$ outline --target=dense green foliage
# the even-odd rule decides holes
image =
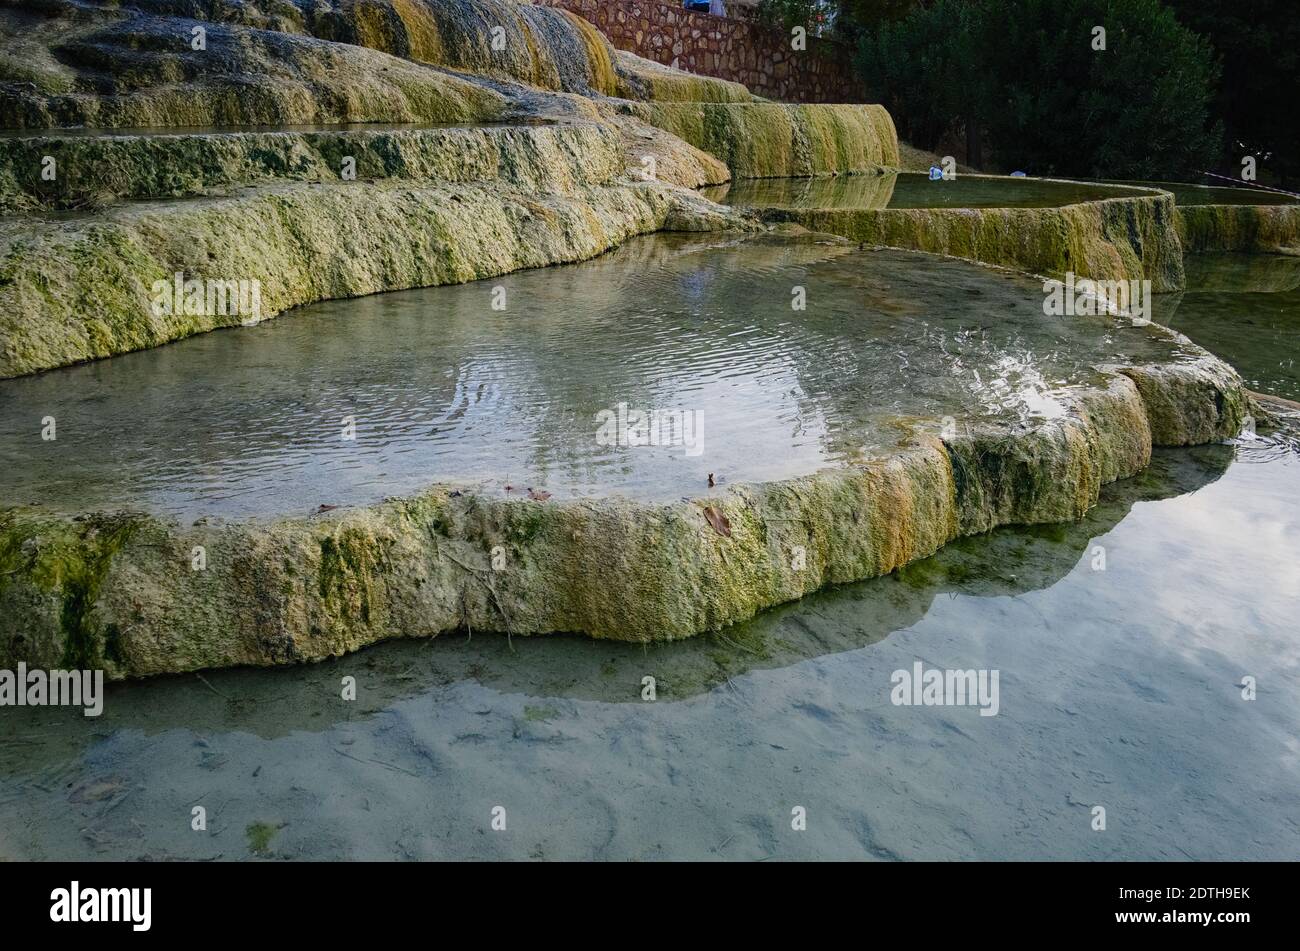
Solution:
[[[961,129],[974,128],[973,146],[986,142],[989,164],[1039,174],[1162,179],[1196,174],[1220,156],[1222,129],[1210,116],[1219,71],[1211,44],[1179,23],[1157,0],[937,0],[861,37],[858,62],[869,88],[890,107],[903,138],[927,149]],[[1094,49],[1094,27],[1105,27],[1106,49]]]
[[[979,4],[960,0],[939,0],[930,8],[917,8],[905,18],[862,38],[857,59],[869,91],[888,105],[902,139],[926,149],[937,147],[942,139],[968,116],[979,114],[992,91],[980,91],[988,74],[981,64],[984,54],[980,47],[985,26],[981,18]]]
[[[1208,39],[1222,59],[1223,75],[1214,109],[1226,124],[1227,142],[1223,163],[1225,171],[1237,173],[1242,155],[1256,154],[1262,179],[1269,170],[1281,181],[1295,183],[1300,177],[1300,123],[1293,112],[1296,95],[1300,92],[1300,17],[1295,0],[1253,0],[1248,4],[1225,3],[1221,0],[1166,0],[1180,22]]]

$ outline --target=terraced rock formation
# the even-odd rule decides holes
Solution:
[[[725,164],[654,126],[622,113],[606,95],[751,100],[737,84],[683,74],[612,50],[588,23],[564,11],[499,0],[240,4],[143,0],[126,4],[50,0],[0,8],[0,125],[33,132],[0,142],[0,377],[15,376],[155,345],[245,319],[234,314],[153,314],[150,289],[173,274],[261,282],[261,319],[308,301],[478,278],[600,254],[633,234],[665,228],[753,227],[740,216],[684,190],[729,179]],[[62,130],[67,125],[123,130],[114,136]]]
[[[310,301],[459,282],[595,256],[636,234],[663,229],[753,231],[757,221],[689,190],[737,175],[869,174],[900,161],[892,120],[879,106],[792,106],[757,101],[737,85],[684,74],[614,52],[591,26],[570,13],[502,0],[124,0],[31,0],[0,5],[0,127],[23,132],[0,140],[0,378],[14,377],[161,344],[248,319],[248,314],[156,310],[152,288],[176,275],[257,281],[261,320]],[[1096,502],[1101,484],[1139,472],[1154,445],[1206,442],[1234,435],[1253,409],[1233,370],[1189,344],[1178,360],[1108,369],[1095,384],[1072,390],[1066,415],[1034,427],[990,429],[942,439],[918,426],[881,457],[784,481],[733,485],[722,497],[658,505],[619,497],[546,502],[485,496],[458,486],[434,486],[418,496],[305,517],[185,524],[147,512],[57,512],[0,502],[0,662],[103,668],[117,678],[239,664],[269,665],[322,659],[390,637],[427,636],[459,628],[527,634],[567,631],[638,641],[680,638],[723,627],[823,586],[889,572],[959,537],[1006,523],[1074,520]],[[1133,196],[1059,209],[810,212],[801,222],[859,240],[1106,279],[1150,276],[1159,290],[1182,282],[1171,198],[1137,191]],[[807,549],[803,568],[772,555],[790,544]],[[493,572],[492,549],[507,550],[513,570]]]
[[[174,200],[116,201],[97,210],[9,219],[0,233],[0,376],[14,376],[157,345],[222,326],[248,322],[249,315],[227,309],[155,312],[156,282],[170,282],[175,274],[257,282],[260,286],[259,320],[311,301],[471,280],[594,256],[637,234],[663,229],[694,230],[746,226],[741,217],[675,185],[634,180],[623,174],[623,146],[616,129],[589,123],[580,125],[342,133],[285,133],[107,138],[15,140],[31,159],[44,150],[73,157],[58,194],[66,201],[136,198],[163,190],[185,196]],[[40,194],[38,182],[15,183],[8,195],[31,204]],[[350,156],[362,181],[339,181],[343,155]]]
[[[137,0],[121,6],[89,0],[44,0],[0,9],[0,124],[34,131],[52,126],[149,127],[152,134],[74,135],[59,131],[0,140],[0,252],[0,378],[151,346],[233,322],[228,315],[154,315],[148,289],[174,272],[262,281],[263,318],[312,300],[474,278],[601,253],[629,235],[664,227],[747,227],[743,217],[680,191],[743,176],[870,174],[900,163],[893,121],[879,106],[796,106],[759,102],[736,84],[682,73],[613,50],[587,23],[567,12],[501,0],[424,0],[226,5],[209,0]],[[1137,193],[1133,198],[1053,209],[809,211],[783,217],[867,243],[930,251],[1052,274],[1067,272],[1110,281],[1150,276],[1157,291],[1181,287],[1181,262],[1166,200]],[[335,230],[358,242],[355,263],[326,252],[284,219],[310,208],[318,238]],[[362,233],[376,228],[430,261],[381,250]],[[447,184],[485,186],[477,193],[443,194]],[[386,124],[368,131],[342,131],[337,123]],[[483,216],[467,212],[480,192],[486,195]],[[345,181],[344,162],[350,159],[357,182]]]

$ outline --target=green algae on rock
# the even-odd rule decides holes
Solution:
[[[612,113],[604,118],[621,132],[624,145],[624,159],[628,168],[641,177],[693,189],[720,185],[731,180],[731,172],[725,164],[713,156],[654,126],[626,114]]]
[[[594,121],[545,124],[430,127],[353,127],[266,131],[159,132],[155,134],[61,135],[56,131],[32,136],[0,138],[0,209],[80,209],[106,206],[118,201],[222,195],[239,188],[282,182],[342,182],[347,169],[355,179],[465,183],[498,181],[509,187],[546,192],[568,192],[577,184],[604,184],[621,177],[624,168],[623,139],[617,129]],[[64,173],[52,182],[42,179],[43,157],[50,156]]]
[[[157,312],[155,288],[178,274],[234,275],[260,284],[259,320],[311,301],[473,280],[525,268],[582,260],[608,250],[630,236],[658,230],[703,230],[746,226],[743,218],[682,189],[650,182],[576,186],[568,193],[537,194],[494,184],[418,185],[389,182],[370,186],[358,183],[270,185],[230,198],[117,206],[95,216],[15,223],[4,233],[0,256],[0,376],[9,377],[152,346],[216,328],[247,322],[249,315],[233,312]]]
[[[1176,214],[1177,230],[1184,249],[1189,252],[1223,251],[1260,253],[1279,252],[1300,253],[1300,203],[1293,204],[1239,205],[1214,204],[1206,205],[1179,205]]]
[[[740,83],[684,72],[623,51],[615,51],[615,67],[622,81],[620,96],[629,99],[671,102],[753,102],[756,98]]]
[[[287,125],[317,122],[482,122],[499,117],[511,93],[482,80],[502,80],[537,89],[588,96],[749,101],[749,93],[737,84],[683,73],[616,51],[592,25],[568,11],[507,0],[343,0],[339,2],[247,2],[234,6],[214,0],[137,0],[127,7],[94,0],[47,0],[28,9],[0,9],[0,127],[34,128],[79,125],[107,128],[179,126]],[[202,48],[192,47],[194,29],[202,29]],[[119,78],[111,85],[99,81],[105,73]]]
[[[649,102],[623,104],[623,110],[667,131],[726,163],[736,178],[784,177],[876,172],[899,165],[898,136],[888,112],[880,105],[797,105],[774,103]]]
[[[1088,413],[1032,437],[921,442],[885,460],[782,483],[735,487],[717,504],[732,523],[730,538],[712,531],[698,502],[645,506],[624,499],[557,504],[484,499],[437,488],[420,497],[309,519],[183,527],[147,516],[104,523],[105,516],[63,517],[11,511],[0,517],[0,546],[8,572],[0,583],[0,603],[16,632],[0,650],[1,661],[56,664],[71,652],[116,678],[243,664],[265,665],[324,659],[386,638],[427,636],[462,628],[520,634],[579,631],[598,637],[643,641],[676,639],[726,626],[826,585],[884,574],[933,552],[955,537],[1005,524],[1076,519],[1096,501],[1103,474],[1132,475],[1148,462],[1150,445],[1135,439],[1114,457],[1093,420],[1108,409],[1099,398]],[[108,561],[82,552],[83,545],[114,529],[119,547]],[[69,551],[77,572],[65,576],[48,568],[49,551]],[[1130,416],[1137,394],[1117,389],[1116,411]],[[511,570],[493,572],[490,551],[505,551]],[[802,565],[787,557],[797,544],[807,552]],[[196,550],[205,552],[205,570],[191,568]],[[91,601],[82,578],[98,581]],[[1236,431],[1224,415],[1221,435]]]
[[[1300,199],[1289,193],[1254,188],[1214,186],[1159,181],[1114,182],[1165,191],[1174,195],[1176,205],[1175,222],[1185,252],[1300,253]]]
[[[966,208],[774,207],[762,209],[765,220],[794,222],[814,230],[840,235],[864,244],[924,251],[1061,278],[1068,272],[1096,280],[1151,280],[1154,292],[1176,291],[1184,286],[1182,252],[1174,226],[1173,197],[1165,193],[1119,187],[1122,194],[1055,207]]]
[[[578,120],[548,123],[430,126],[362,125],[298,129],[123,132],[100,135],[74,134],[52,130],[27,136],[0,137],[0,212],[100,208],[118,201],[222,195],[238,188],[281,181],[343,181],[345,168],[360,180],[395,179],[452,183],[499,181],[509,186],[541,192],[564,191],[579,183],[602,184],[621,177],[625,168],[640,171],[646,155],[654,156],[654,180],[691,187],[727,182],[731,176],[723,163],[656,128],[628,116],[615,115],[603,121]],[[41,177],[49,156],[63,173],[51,182]]]
[[[498,119],[508,102],[501,93],[476,82],[375,50],[276,31],[224,23],[218,15],[197,20],[143,16],[140,10],[52,1],[28,10],[0,9],[0,128],[36,128],[81,125],[103,128],[190,126],[288,125],[324,122],[480,122]],[[204,50],[190,49],[191,30],[199,25],[206,31]],[[120,78],[107,87],[98,77],[107,72]],[[37,65],[25,71],[14,66],[25,62]]]

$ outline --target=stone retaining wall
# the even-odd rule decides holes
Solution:
[[[864,102],[864,92],[852,69],[850,49],[839,44],[809,36],[806,51],[792,51],[789,34],[751,22],[686,11],[680,4],[650,0],[536,0],[537,5],[564,8],[593,23],[617,49],[628,51],[660,63],[696,73],[739,82],[759,96],[790,102]]]

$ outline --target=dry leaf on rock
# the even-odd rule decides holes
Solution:
[[[731,537],[731,527],[728,519],[720,510],[713,506],[707,506],[702,510],[705,518],[717,533],[725,537]]]

